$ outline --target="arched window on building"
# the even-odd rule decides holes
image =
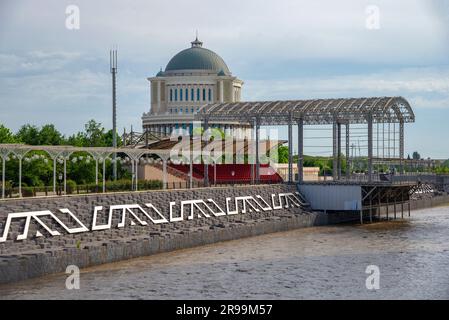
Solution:
[[[198,87],[197,92],[197,101],[200,101],[200,90]]]
[[[185,112],[187,115],[188,111],[188,108],[185,108]]]
[[[185,101],[188,101],[188,88],[186,88],[185,91]]]
[[[194,90],[192,87],[191,92],[191,101],[194,101]]]
[[[212,99],[212,91],[209,87],[208,92],[208,100],[211,101]]]
[[[180,95],[179,93],[180,99],[180,101],[183,101],[183,89],[182,88],[178,89],[180,90]]]
[[[173,101],[173,89],[170,89],[170,101]]]
[[[178,94],[177,96],[178,92],[177,89],[174,89],[175,95],[175,101],[178,101]]]
[[[203,101],[206,101],[206,89],[203,89]]]

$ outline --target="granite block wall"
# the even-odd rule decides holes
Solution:
[[[274,232],[283,231],[304,227],[359,219],[357,215],[339,215],[337,219],[323,213],[312,212],[306,208],[290,207],[277,210],[255,212],[249,206],[247,212],[234,215],[200,217],[196,215],[190,220],[185,217],[182,221],[159,224],[154,224],[136,210],[136,215],[141,219],[147,221],[148,225],[141,225],[128,213],[124,228],[117,227],[121,220],[121,214],[112,214],[111,229],[69,234],[49,217],[40,217],[48,227],[61,233],[59,236],[52,236],[34,220],[30,223],[28,238],[21,241],[16,239],[18,235],[23,233],[24,219],[15,219],[11,224],[6,241],[0,243],[0,283],[11,282],[58,272],[64,272],[67,266],[73,264],[80,268],[163,252]],[[148,203],[154,205],[165,218],[169,219],[169,203],[174,202],[174,211],[179,213],[181,200],[212,199],[226,212],[226,197],[253,196],[259,195],[271,206],[271,194],[296,193],[296,186],[280,185],[267,186],[240,186],[232,187],[119,193],[26,199],[16,199],[0,200],[0,237],[3,235],[8,214],[33,211],[50,210],[68,227],[79,226],[68,214],[61,213],[58,209],[67,208],[91,231],[94,207],[102,206],[105,211],[112,205],[138,204],[143,206]],[[108,215],[102,211],[98,216],[98,224],[107,223]]]

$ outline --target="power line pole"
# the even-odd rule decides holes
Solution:
[[[113,147],[117,149],[116,116],[116,84],[117,62],[117,51],[117,49],[110,50],[110,71],[112,75],[112,112],[113,116],[112,120],[113,124],[112,133],[113,137]],[[113,155],[113,179],[116,180],[117,178],[117,173],[116,152]]]

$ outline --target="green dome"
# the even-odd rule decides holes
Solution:
[[[219,55],[212,51],[208,49],[202,47],[202,42],[196,40],[192,42],[192,47],[184,50],[175,55],[169,62],[164,72],[170,71],[187,70],[208,70],[212,71],[216,73],[223,71],[227,75],[231,74],[225,62]]]

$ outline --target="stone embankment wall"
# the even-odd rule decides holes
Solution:
[[[108,224],[108,211],[111,205],[125,205],[138,204],[148,212],[150,211],[146,205],[150,203],[161,212],[161,216],[152,211],[153,219],[164,217],[169,221],[171,201],[174,209],[179,216],[181,201],[199,199],[206,201],[211,199],[226,212],[226,197],[232,198],[231,205],[233,210],[235,197],[259,195],[267,204],[272,205],[272,194],[277,194],[297,192],[295,186],[277,185],[269,186],[256,186],[139,192],[25,199],[7,200],[0,201],[0,238],[4,233],[8,214],[49,210],[69,228],[75,228],[81,226],[74,218],[59,209],[67,208],[89,231],[70,234],[48,216],[37,217],[53,231],[58,231],[60,235],[53,236],[34,219],[30,222],[27,239],[17,240],[24,230],[25,219],[12,219],[5,242],[0,242],[0,283],[11,282],[58,272],[65,272],[67,265],[76,265],[80,268],[163,252],[274,232],[304,227],[338,222],[347,219],[358,219],[357,215],[344,215],[333,217],[294,206],[271,211],[255,210],[248,205],[246,213],[241,213],[216,217],[209,212],[210,217],[198,216],[196,207],[194,218],[189,220],[185,211],[183,221],[154,224],[137,209],[136,216],[148,224],[143,226],[128,210],[124,226],[118,227],[123,216],[119,210],[113,212],[110,229],[92,231],[94,207],[99,206],[103,207],[98,214],[97,225]],[[209,202],[210,208],[217,209]]]

